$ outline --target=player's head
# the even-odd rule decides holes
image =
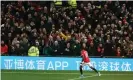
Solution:
[[[84,43],[82,43],[82,49],[86,49],[86,44]]]

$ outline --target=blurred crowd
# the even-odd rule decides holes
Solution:
[[[15,2],[11,1],[1,2],[1,40],[2,38],[1,45],[1,54],[4,55],[11,55],[26,56],[28,51],[28,50],[32,44],[33,45],[37,46],[40,52],[39,56],[40,55],[45,56],[80,56],[81,44],[82,43],[86,43],[87,47],[88,53],[91,56],[102,56],[100,57],[108,56],[129,57],[133,57],[133,6],[133,2],[129,1],[120,1],[122,2],[116,1],[83,1],[77,2],[77,8],[72,8],[71,6],[67,5],[59,6],[55,6],[53,2],[48,2],[21,1]]]

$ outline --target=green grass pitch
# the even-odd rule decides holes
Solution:
[[[133,80],[133,72],[117,72],[119,71],[113,72],[105,71],[101,71],[101,76],[97,76],[97,74],[95,72],[91,71],[84,71],[84,78],[80,78],[80,74],[79,71],[59,71],[55,70],[53,71],[49,71],[45,70],[45,71],[40,70],[42,71],[36,70],[1,70],[1,79],[4,80]]]

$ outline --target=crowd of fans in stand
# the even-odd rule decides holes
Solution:
[[[94,2],[89,1],[87,2],[77,2],[77,8],[68,7],[68,6],[57,7],[53,5],[52,6],[52,2],[45,2],[42,4],[43,2],[39,2],[21,1],[15,2],[11,1],[9,2],[2,2],[1,5],[1,40],[2,38],[1,45],[1,54],[4,55],[15,55],[22,56],[22,55],[26,56],[29,48],[30,46],[35,44],[39,48],[40,52],[40,55],[49,56],[80,56],[81,44],[82,43],[86,43],[87,45],[88,54],[91,56],[102,56],[100,57],[107,56],[130,57],[133,57],[133,7],[132,2],[125,1],[119,2],[115,1],[99,2],[100,1]]]

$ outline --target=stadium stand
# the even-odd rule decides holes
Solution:
[[[2,51],[1,55],[7,55],[24,56],[28,56],[28,52],[29,48],[33,45],[37,46],[40,52],[39,56],[80,56],[81,43],[86,43],[88,48],[86,49],[89,51],[89,55],[92,56],[98,56],[102,57],[106,56],[129,57],[133,57],[133,6],[133,2],[123,1],[120,2],[116,1],[83,1],[85,2],[80,1],[74,2],[76,0],[70,1],[72,2],[63,1],[60,6],[56,7],[57,3],[50,1],[38,1],[40,2],[32,1],[15,1],[1,2],[1,37],[2,41],[1,46]],[[73,2],[74,6],[69,5]]]

